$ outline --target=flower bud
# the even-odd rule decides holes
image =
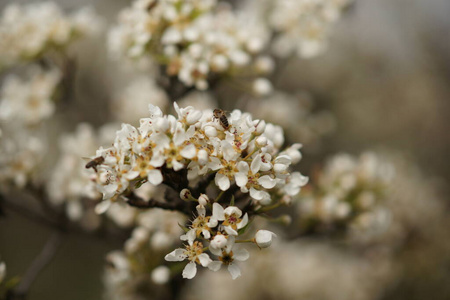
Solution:
[[[212,126],[205,126],[205,129],[204,129],[206,136],[211,137],[216,137],[217,135],[217,129]]]
[[[192,197],[191,193],[189,189],[186,188],[184,189],[180,192],[180,198],[185,201],[187,201]]]
[[[255,241],[259,248],[266,248],[270,246],[272,243],[273,237],[277,237],[275,236],[277,235],[272,232],[267,230],[258,230],[258,231],[255,236]]]
[[[129,254],[137,252],[140,246],[140,245],[136,240],[132,239],[128,239],[125,243],[124,245],[124,249],[127,254]]]
[[[219,233],[220,234],[215,235],[213,239],[211,241],[210,246],[213,248],[219,249],[225,247],[227,243],[227,239],[224,235]]]
[[[149,237],[149,233],[147,229],[143,227],[138,227],[134,229],[132,233],[132,239],[134,240],[138,243],[142,243],[148,241]]]
[[[279,222],[284,225],[287,226],[288,226],[292,223],[292,219],[291,216],[287,215],[283,215],[279,217]]]
[[[229,65],[228,59],[223,55],[221,54],[217,54],[219,55],[214,55],[211,60],[212,68],[215,71],[223,71],[227,69]]]
[[[285,205],[287,206],[291,205],[293,201],[292,197],[288,195],[284,195],[281,199],[280,202],[281,202]]]
[[[351,212],[351,208],[349,204],[345,202],[340,202],[342,203],[337,204],[335,212],[336,217],[340,219],[344,219],[348,217],[349,216]]]
[[[268,56],[260,56],[262,57],[258,57],[255,62],[255,66],[257,71],[262,74],[266,74],[270,73],[274,70],[275,64],[272,58]]]
[[[260,137],[256,138],[256,142],[257,146],[262,147],[266,146],[268,141],[267,142],[267,138],[263,136],[258,136]]]
[[[208,205],[206,204],[209,203],[209,199],[207,195],[205,194],[201,194],[199,198],[198,199],[199,204],[203,206],[204,206]]]
[[[159,266],[152,271],[151,276],[152,281],[157,284],[161,285],[167,283],[170,277],[170,271],[168,267],[164,266]]]
[[[253,92],[258,96],[264,96],[269,94],[272,92],[273,88],[271,83],[268,79],[264,78],[259,78],[255,80],[253,84]]]

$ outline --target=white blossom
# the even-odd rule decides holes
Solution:
[[[55,92],[57,86],[61,78],[60,72],[56,69],[45,70],[37,66],[33,66],[28,70],[27,79],[23,79],[15,75],[8,75],[3,83],[0,98],[0,121],[7,122],[13,122],[22,123],[28,126],[36,125],[43,120],[47,119],[52,116],[55,110],[55,105],[52,98]]]
[[[308,0],[279,0],[275,1],[271,1],[273,5],[269,12],[269,24],[278,34],[273,46],[274,53],[279,56],[285,57],[295,52],[299,57],[306,58],[310,58],[318,55],[325,51],[327,47],[328,37],[334,23],[339,19],[341,12],[350,2],[349,0],[338,1],[332,0],[318,0],[314,1]]]
[[[32,60],[38,58],[48,49],[65,47],[77,38],[98,33],[102,26],[102,21],[93,13],[92,9],[83,8],[72,15],[65,15],[58,5],[52,2],[43,2],[41,3],[32,3],[25,5],[21,5],[13,3],[5,7],[0,18],[0,35],[2,42],[0,49],[0,68],[24,61]]]
[[[256,234],[255,235],[255,241],[259,248],[266,248],[270,246],[272,243],[274,237],[277,235],[272,232],[267,230],[258,230]]]
[[[211,252],[215,255],[219,256],[219,261],[213,261],[209,263],[208,268],[213,271],[218,271],[221,267],[223,265],[227,266],[227,268],[232,277],[233,280],[241,276],[241,270],[234,261],[246,261],[249,257],[249,252],[245,249],[241,249],[235,248],[235,239],[233,236],[229,236],[227,243],[223,249],[211,248]]]
[[[224,128],[220,121],[208,110],[202,112],[190,107],[182,108],[175,104],[176,117],[169,115],[164,115],[158,107],[150,105],[150,117],[141,119],[139,129],[125,123],[116,134],[116,138],[112,147],[106,149],[100,148],[92,158],[100,157],[102,161],[97,168],[96,179],[98,189],[103,195],[103,199],[115,201],[130,185],[140,181],[148,181],[154,185],[160,185],[164,179],[162,167],[175,170],[188,169],[188,180],[198,180],[209,171],[215,173],[214,182],[220,190],[227,191],[234,182],[245,193],[249,193],[251,198],[263,205],[270,204],[272,192],[283,191],[294,197],[308,179],[298,173],[288,173],[293,158],[297,163],[300,157],[298,144],[281,152],[281,146],[284,140],[282,128],[257,120],[252,120],[251,115],[235,109],[228,118],[228,127]],[[107,204],[101,204],[102,212],[108,208]]]
[[[183,278],[191,279],[197,274],[197,269],[196,265],[200,263],[203,267],[207,267],[211,262],[211,260],[208,255],[209,254],[203,253],[203,244],[197,241],[196,242],[192,242],[188,240],[189,244],[185,249],[180,248],[173,251],[165,256],[165,260],[173,262],[176,261],[183,261],[187,258],[190,262],[187,264],[182,273]]]

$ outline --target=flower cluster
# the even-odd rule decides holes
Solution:
[[[96,182],[97,178],[94,171],[90,168],[86,168],[86,160],[88,155],[96,150],[99,144],[104,145],[108,144],[107,140],[113,135],[118,127],[118,124],[112,123],[104,125],[96,131],[93,127],[85,123],[80,123],[73,134],[66,134],[61,136],[59,142],[61,154],[59,159],[53,169],[46,187],[47,193],[50,201],[52,205],[59,206],[64,205],[67,215],[71,221],[80,222],[84,227],[93,229],[99,226],[102,220],[99,215],[95,213],[94,209],[96,204],[102,199],[102,196],[97,190]],[[137,214],[137,208],[116,204],[111,206],[106,215],[107,217],[120,227],[127,228],[135,225],[135,221]],[[139,196],[146,198],[150,197],[159,192],[155,187],[148,183],[142,185],[138,192]]]
[[[242,275],[239,266],[235,263],[238,261],[245,261],[249,258],[249,254],[247,250],[235,246],[236,242],[236,237],[243,233],[248,223],[248,214],[243,215],[242,211],[237,206],[228,206],[225,208],[219,203],[212,204],[212,216],[206,216],[206,207],[202,204],[197,205],[197,212],[198,216],[191,222],[190,229],[183,235],[179,238],[189,243],[185,247],[176,249],[164,257],[168,261],[181,261],[188,260],[189,262],[185,267],[182,274],[183,278],[191,279],[197,274],[197,263],[214,271],[218,271],[222,265],[226,266],[233,280]],[[263,230],[259,230],[252,240],[241,242],[252,242],[262,248],[269,247],[275,234],[269,231]],[[206,249],[219,258],[214,262],[206,252]],[[201,202],[208,203],[206,195],[202,195],[198,200]],[[209,242],[209,246],[205,248],[202,242],[197,240],[198,239]]]
[[[235,240],[244,233],[249,222],[249,214],[253,215],[265,212],[282,204],[290,203],[290,198],[298,194],[307,179],[298,172],[289,172],[289,166],[300,161],[299,143],[282,150],[284,139],[282,129],[271,124],[267,124],[262,120],[253,120],[249,114],[235,109],[228,117],[223,111],[217,110],[198,111],[191,107],[181,108],[175,103],[176,116],[164,115],[158,107],[149,104],[150,117],[141,119],[139,129],[125,123],[117,133],[113,146],[106,149],[100,148],[92,160],[95,164],[98,187],[105,199],[96,207],[99,213],[108,210],[113,202],[122,199],[132,205],[136,194],[143,183],[150,183],[157,186],[163,184],[179,192],[179,198],[173,199],[169,197],[160,202],[153,199],[141,199],[140,205],[147,207],[161,205],[190,214],[193,202],[199,203],[196,207],[197,215],[180,239],[186,242],[185,248],[176,249],[164,257],[169,261],[189,261],[183,272],[184,278],[193,278],[197,271],[196,265],[200,264],[214,271],[220,270],[221,265],[226,265],[233,278],[240,276],[240,270],[235,262],[247,260],[248,253],[235,247],[235,242],[252,242],[262,248],[270,246],[274,234],[264,230],[258,231],[252,240]],[[229,191],[233,194],[230,206],[223,206],[221,202],[226,201],[225,191]],[[190,191],[207,182],[198,197]],[[132,239],[125,246],[129,249],[135,249],[139,244]],[[218,257],[218,261],[212,261],[205,249]],[[137,236],[147,236],[146,230],[140,228]],[[217,195],[212,202],[206,192]],[[245,207],[244,211],[236,205],[234,201]]]
[[[178,224],[185,222],[185,218],[182,214],[158,209],[149,210],[141,212],[135,217],[137,226],[133,231],[130,238],[125,243],[124,250],[110,252],[107,256],[108,265],[105,274],[105,280],[107,287],[108,299],[138,298],[139,289],[133,287],[139,285],[150,287],[167,283],[172,275],[168,267],[160,264],[164,253],[177,242],[182,231]]]
[[[379,219],[383,218],[381,223],[386,223],[386,212],[379,206],[387,196],[394,173],[393,166],[380,160],[374,153],[364,153],[358,159],[346,154],[338,155],[332,158],[318,176],[317,183],[309,196],[299,202],[300,213],[306,227],[313,226],[349,226],[357,228],[369,228],[379,223]]]
[[[187,1],[157,0],[136,0],[131,7],[123,11],[119,17],[120,24],[111,31],[109,37],[110,50],[114,57],[128,57],[137,59],[150,56],[155,60],[166,66],[167,75],[175,76],[187,86],[194,86],[198,89],[204,90],[208,88],[208,77],[210,73],[233,75],[239,73],[246,75],[263,75],[271,71],[272,62],[267,63],[268,57],[261,54],[271,36],[265,25],[249,14],[237,15],[226,6],[216,4],[216,0],[193,0]]]
[[[272,7],[269,17],[269,22],[271,26],[277,34],[277,36],[272,46],[275,54],[284,57],[289,55],[294,52],[299,56],[303,58],[310,58],[321,53],[326,49],[328,36],[333,24],[339,19],[341,12],[350,2],[350,0],[272,0]]]
[[[267,205],[281,195],[296,196],[308,179],[297,172],[289,173],[289,166],[298,162],[301,157],[299,150],[301,144],[295,144],[280,152],[284,139],[281,127],[266,123],[262,120],[252,120],[251,115],[235,109],[228,118],[224,115],[215,118],[213,111],[197,111],[193,107],[179,108],[175,102],[174,106],[178,116],[166,115],[157,107],[150,105],[150,117],[141,119],[139,129],[124,123],[121,130],[117,132],[113,147],[98,150],[95,159],[98,163],[97,167],[97,176],[100,183],[99,188],[105,201],[114,200],[134,187],[146,181],[156,185],[163,183],[164,177],[168,177],[169,173],[187,169],[187,179],[193,183],[206,175],[213,174],[216,186],[222,191],[228,190],[234,182],[243,194],[248,193],[257,204]]]
[[[24,187],[35,173],[42,162],[47,149],[45,141],[46,136],[41,131],[43,121],[47,120],[54,114],[55,108],[53,100],[53,96],[57,89],[61,76],[59,71],[55,69],[45,70],[36,66],[31,66],[28,71],[26,80],[13,73],[5,77],[0,94],[0,129],[2,134],[0,146],[2,155],[0,158],[0,182],[5,183],[13,182],[17,187]]]
[[[44,154],[47,149],[45,141],[39,136],[34,136],[25,131],[10,132],[8,129],[0,128],[1,132],[0,139],[0,153],[2,154],[0,157],[0,183],[5,185],[7,187],[11,183],[17,187],[22,188],[33,178],[39,166],[43,160]]]
[[[22,6],[15,4],[11,4],[6,7],[1,15],[0,24],[0,38],[2,41],[0,48],[0,68],[24,61],[34,60],[41,56],[48,48],[60,49],[68,45],[71,41],[80,36],[84,36],[97,33],[101,27],[101,22],[91,9],[82,9],[67,17],[60,8],[55,3],[49,2],[42,3],[34,3]]]
[[[0,121],[5,122],[10,122],[14,121],[16,124],[20,123],[27,126],[33,126],[52,116],[55,110],[55,105],[53,101],[53,96],[61,79],[61,73],[56,69],[45,70],[37,66],[32,66],[28,71],[27,78],[25,80],[18,76],[13,74],[6,77],[3,83],[0,98]]]

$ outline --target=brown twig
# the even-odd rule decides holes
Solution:
[[[37,277],[53,259],[61,245],[63,241],[63,233],[58,230],[52,234],[36,258],[35,258],[18,285],[12,292],[10,299],[18,300],[21,299],[26,299],[28,292],[33,284]]]
[[[134,207],[143,209],[154,208],[159,208],[168,210],[177,211],[190,215],[191,211],[188,204],[180,199],[179,201],[169,202],[162,202],[152,199],[147,201],[138,196],[134,193],[131,193],[125,196],[126,200],[129,205]]]

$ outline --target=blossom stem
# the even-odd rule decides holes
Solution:
[[[255,243],[255,239],[253,238],[254,239],[240,240],[236,240],[235,243]]]
[[[255,147],[255,149],[245,157],[243,159],[244,161],[251,157],[254,153],[255,153],[260,149],[257,147]]]
[[[282,202],[277,202],[279,203],[276,203],[272,205],[264,207],[261,208],[256,211],[257,213],[262,212],[266,212],[274,209],[277,208],[282,205]]]
[[[221,191],[217,197],[216,198],[214,202],[219,202],[220,199],[223,195],[225,191]]]

